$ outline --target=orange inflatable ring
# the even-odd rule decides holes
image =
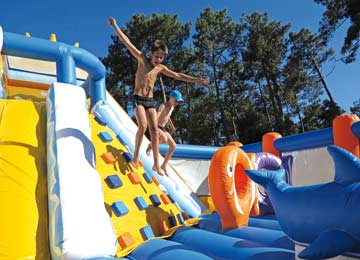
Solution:
[[[250,213],[251,215],[259,215],[258,196],[258,186],[248,177],[244,171],[246,169],[254,169],[253,163],[250,157],[244,151],[239,148],[240,143],[232,142],[218,150],[214,155],[211,161],[208,178],[209,182],[209,189],[215,208],[220,216],[223,230],[235,228],[242,226],[247,226]]]

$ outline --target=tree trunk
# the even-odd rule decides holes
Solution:
[[[301,130],[303,134],[305,131],[303,119],[301,115],[301,111],[297,96],[297,95],[298,94],[294,93],[296,105],[296,112],[298,116],[301,126]]]
[[[312,63],[313,63],[315,69],[326,92],[329,99],[332,103],[334,105],[336,104],[328,87],[324,77],[323,76],[319,67],[317,63],[314,58],[310,55],[309,54]]]
[[[297,112],[299,120],[301,125],[301,130],[303,134],[305,132],[303,120],[299,109]]]
[[[281,122],[281,118],[279,117],[279,113],[278,108],[276,105],[275,97],[271,82],[267,76],[265,74],[266,83],[267,81],[267,86],[269,91],[269,95],[271,103],[273,110],[275,121],[275,128],[274,130],[280,131],[282,123]]]
[[[272,75],[272,80],[275,92],[274,90],[274,94],[275,98],[278,108],[279,116],[281,120],[281,123],[285,122],[284,121],[284,115],[282,102],[281,97],[279,93],[280,91],[280,87],[277,82],[276,78]]]
[[[223,103],[220,96],[221,95],[220,90],[220,89],[217,77],[215,64],[212,65],[214,81],[216,91],[216,95],[217,101],[219,108],[220,111],[222,124],[224,128],[224,132],[227,142],[230,142],[230,138],[228,130],[227,122],[226,121],[225,112],[224,108]]]
[[[188,117],[187,118],[187,122],[190,122],[191,116],[191,106],[192,102],[191,102],[192,100],[190,94],[190,90],[188,84],[189,83],[185,83],[186,92],[187,96],[186,94],[186,100],[188,104],[187,107],[187,113]],[[190,132],[187,126],[187,141],[189,144],[190,138],[190,134],[191,130]]]
[[[262,63],[262,66],[265,77],[269,87],[269,91],[272,101],[272,105],[276,107],[275,114],[275,119],[277,127],[276,131],[281,132],[279,133],[284,134],[284,119],[283,108],[281,98],[279,93],[280,91],[280,87],[277,83],[275,76],[267,69],[264,63]],[[271,87],[273,86],[274,88]]]
[[[215,123],[215,117],[212,124],[213,136],[213,138],[215,146],[220,146],[220,142],[219,141],[217,129]]]
[[[265,108],[268,124],[273,130],[273,124],[272,126],[270,115],[267,104],[266,104],[264,96],[260,83],[258,83],[258,87],[260,94],[261,100],[263,104],[264,110]]]
[[[234,134],[234,139],[239,140],[240,140],[241,137],[240,137],[238,132],[237,125],[236,123],[239,123],[240,119],[238,114],[239,114],[237,110],[236,109],[234,95],[233,87],[232,87],[231,83],[227,86],[229,86],[231,102],[232,114],[232,122],[234,131],[233,136]],[[235,121],[236,118],[236,122]]]
[[[236,118],[232,117],[232,122],[234,130],[233,137],[234,140],[239,140],[237,131],[237,127],[235,121],[235,119]]]

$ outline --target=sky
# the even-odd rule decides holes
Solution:
[[[296,31],[305,27],[316,33],[324,10],[322,6],[315,4],[313,0],[304,0],[298,1],[288,0],[165,0],[92,0],[1,0],[0,23],[4,31],[22,34],[29,32],[33,37],[48,38],[51,33],[56,33],[58,41],[70,44],[80,42],[80,47],[85,48],[99,57],[107,56],[107,48],[111,41],[110,36],[113,30],[105,23],[108,16],[115,16],[120,27],[125,25],[130,19],[133,14],[140,13],[148,15],[155,13],[177,15],[181,22],[190,22],[194,25],[199,14],[205,7],[210,7],[214,10],[220,10],[226,8],[233,19],[238,20],[242,14],[250,14],[255,11],[268,13],[271,19],[277,20],[283,23],[292,23],[291,31]],[[345,65],[340,61],[332,60],[322,67],[322,71],[326,76],[326,80],[336,102],[348,112],[352,103],[360,97],[359,91],[360,79],[360,56],[353,64]],[[336,33],[329,44],[335,51],[337,57],[341,56],[340,51],[347,28],[345,23]]]

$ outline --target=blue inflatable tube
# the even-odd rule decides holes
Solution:
[[[297,151],[306,149],[310,149],[327,146],[333,144],[333,134],[331,126],[330,128],[326,128],[305,133],[289,136],[283,137],[275,140],[274,144],[275,148],[282,152],[286,152]]]
[[[127,258],[123,258],[107,257],[95,257],[97,258],[85,259],[82,260],[130,260]]]
[[[294,244],[283,231],[277,230],[267,229],[256,227],[241,227],[226,231],[223,231],[221,227],[221,223],[219,220],[211,219],[201,219],[198,225],[200,229],[216,233],[223,234],[227,236],[248,240],[260,243],[270,247],[274,247],[283,248],[291,250],[294,250]]]
[[[245,239],[261,243],[268,246],[273,247],[283,248],[291,250],[295,249],[293,241],[289,239],[287,235],[283,231],[266,229],[262,228],[254,227],[244,227],[240,228],[234,229],[222,233],[228,236]]]
[[[220,147],[216,146],[209,146],[193,145],[177,144],[177,145],[174,152],[172,156],[172,158],[184,159],[211,160],[211,159],[213,155]],[[262,150],[262,144],[263,143],[259,142],[253,144],[245,145],[240,148],[246,152],[261,152]],[[166,153],[168,149],[168,145],[166,144],[160,144],[159,149],[160,153],[164,156]]]
[[[264,219],[252,217],[249,219],[248,225],[250,226],[263,228],[267,229],[278,230],[282,230],[278,221],[276,220],[268,219]]]
[[[210,160],[215,152],[221,147],[214,146],[210,146],[192,145],[177,144],[177,145],[174,152],[172,156],[173,158],[192,159],[203,159]],[[159,150],[162,155],[165,155],[168,149],[168,145],[167,144],[163,144],[159,146]]]
[[[4,32],[4,40],[2,53],[8,55],[56,62],[57,77],[57,81],[60,82],[76,85],[76,66],[84,70],[89,74],[87,82],[91,98],[91,108],[98,102],[106,99],[105,94],[106,96],[105,76],[106,72],[105,67],[97,57],[84,49],[75,47],[64,43],[54,42],[47,40],[34,37],[26,37],[22,35],[6,32]]]
[[[206,255],[195,250],[191,249],[191,247],[175,242],[162,239],[153,239],[147,241],[136,248],[137,249],[127,256],[128,259],[137,260],[149,260],[147,259],[156,260],[165,260],[186,259],[207,260],[214,259],[214,258]]]
[[[270,216],[252,217],[249,218],[248,226],[257,227],[267,229],[278,230],[282,231],[282,230],[279,223],[274,217],[273,215],[268,215]],[[218,221],[220,224],[220,218],[216,211],[215,213],[209,214],[200,215],[200,218],[205,219],[210,219]]]
[[[188,227],[182,227],[176,231],[170,240],[183,244],[207,254],[214,255],[226,259],[275,259],[280,260],[284,259],[288,260],[294,257],[294,251],[285,249],[267,247],[259,243],[247,240],[227,236],[220,234],[213,233],[200,229]]]
[[[262,152],[262,142],[256,142],[258,143],[248,144],[241,147],[240,148],[247,153],[257,153]]]

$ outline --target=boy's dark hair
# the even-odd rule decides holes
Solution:
[[[168,49],[166,45],[163,41],[159,40],[155,40],[152,45],[151,47],[151,51],[152,53],[160,49],[161,50],[167,54],[168,54]]]

